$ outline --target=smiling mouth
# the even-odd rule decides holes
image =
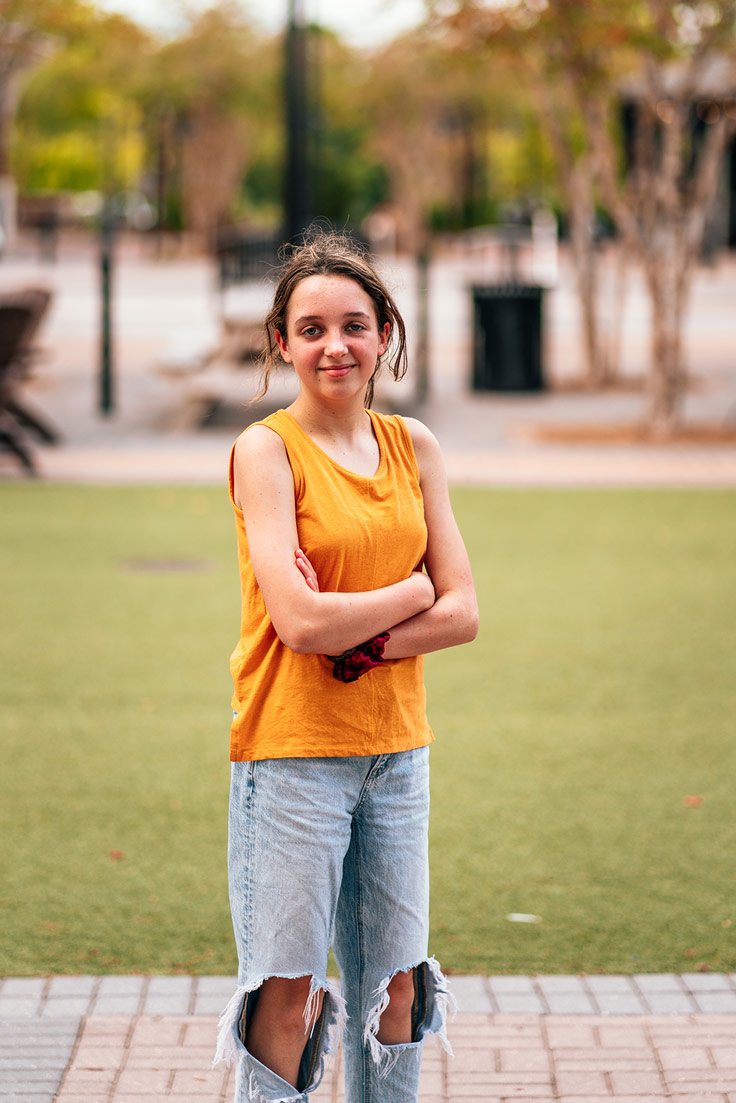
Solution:
[[[344,375],[351,371],[354,365],[350,364],[346,364],[342,365],[337,365],[321,368],[319,370],[331,376],[339,377]]]

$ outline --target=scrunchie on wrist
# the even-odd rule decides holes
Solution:
[[[353,682],[366,673],[383,662],[384,648],[390,637],[390,632],[385,632],[337,656],[326,656],[333,664],[333,677],[345,683]]]

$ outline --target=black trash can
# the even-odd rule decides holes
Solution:
[[[542,360],[542,320],[543,288],[535,285],[480,285],[472,287],[474,310],[474,356],[472,385],[474,390],[516,392],[540,391],[545,387]]]

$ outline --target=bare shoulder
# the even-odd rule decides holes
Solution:
[[[428,427],[415,418],[408,417],[404,420],[411,437],[419,468],[422,476],[437,468],[444,471],[444,464],[439,443],[434,435]]]
[[[235,456],[236,462],[264,459],[272,459],[280,455],[286,458],[286,450],[282,439],[279,434],[264,424],[255,424],[246,429],[238,438],[235,444]]]
[[[412,417],[404,417],[403,420],[407,427],[415,447],[427,445],[440,448],[436,438],[426,425],[417,419]]]
[[[290,482],[293,478],[285,446],[279,434],[265,425],[256,424],[244,431],[236,441],[233,454],[234,498],[239,508],[243,508],[244,499],[257,489],[267,493],[272,492],[284,481]]]

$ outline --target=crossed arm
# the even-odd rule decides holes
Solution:
[[[387,660],[417,655],[473,640],[477,631],[478,615],[472,576],[466,550],[452,513],[441,454],[434,436],[420,423],[407,418],[418,461],[428,535],[427,574],[415,570],[408,578],[379,589],[356,593],[322,593],[312,566],[298,547],[293,477],[282,440],[265,426],[254,426],[236,445],[234,461],[236,503],[242,508],[255,576],[277,634],[287,648],[304,653],[339,654],[388,629],[392,633],[384,653]]]

